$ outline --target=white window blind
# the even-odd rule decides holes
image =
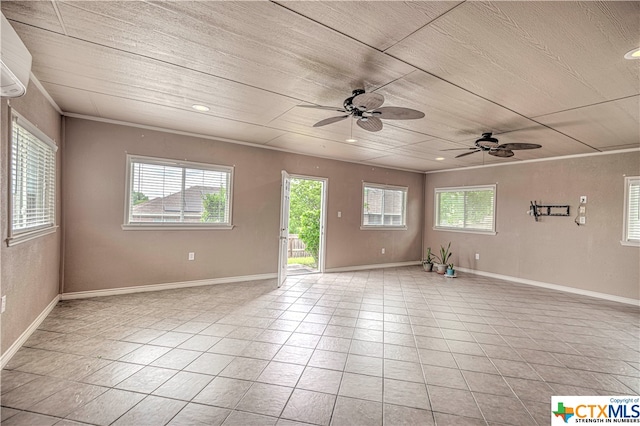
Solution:
[[[55,218],[56,196],[55,192],[56,172],[56,145],[34,126],[29,123],[20,116],[14,115],[12,125],[11,164],[11,236],[55,226]]]
[[[406,207],[407,193],[408,189],[405,187],[400,187],[367,183],[363,183],[363,203],[362,228],[406,228]]]
[[[623,243],[628,243],[631,245],[640,245],[640,177],[625,177],[625,207],[624,228]]]
[[[495,233],[495,201],[496,185],[452,188],[435,188],[435,222],[434,229],[463,231],[487,233]]]
[[[231,226],[231,198],[233,169],[229,167],[134,156],[129,156],[129,180],[128,184],[126,225],[157,226]]]

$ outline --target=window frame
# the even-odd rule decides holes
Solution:
[[[57,224],[57,205],[58,201],[57,186],[57,176],[58,170],[57,153],[58,147],[53,139],[48,136],[20,114],[10,108],[10,118],[8,128],[9,147],[8,148],[8,189],[7,208],[8,224],[6,244],[10,247],[25,242],[56,232],[59,227]],[[48,206],[50,213],[50,223],[33,226],[21,229],[14,229],[14,207],[15,203],[13,191],[14,179],[13,180],[14,170],[13,166],[14,126],[16,125],[20,126],[38,140],[42,144],[50,150],[48,154],[53,164],[49,170],[45,170],[45,173],[50,172],[52,176],[45,177],[46,180],[50,179],[51,189],[47,188],[46,191],[53,191],[49,196],[52,205]]]
[[[486,185],[479,185],[467,186],[434,188],[434,221],[433,230],[476,234],[487,235],[497,235],[496,228],[496,224],[497,188],[497,184],[488,184]],[[479,190],[485,190],[490,189],[493,191],[493,211],[492,230],[486,230],[475,228],[462,228],[442,226],[438,225],[439,215],[439,193],[454,192],[471,192]]]
[[[216,165],[207,163],[194,162],[130,154],[126,154],[126,161],[125,191],[124,213],[124,224],[120,227],[124,230],[230,230],[234,228],[233,221],[233,192],[234,170],[233,166]],[[227,190],[227,201],[229,205],[228,223],[217,223],[205,222],[201,223],[167,222],[130,222],[131,194],[133,187],[132,163],[140,163],[173,167],[180,167],[184,169],[195,169],[229,173],[229,184]]]
[[[640,247],[640,240],[632,240],[628,238],[629,218],[628,213],[629,209],[630,195],[630,187],[633,185],[640,185],[640,176],[626,176],[624,182],[625,187],[624,190],[624,198],[623,221],[623,231],[622,238],[620,242],[622,246]]]
[[[361,223],[360,230],[408,230],[406,214],[409,188],[405,186],[401,186],[382,184],[363,181],[362,184],[361,213]],[[382,216],[382,224],[378,225],[365,225],[364,222],[365,212],[364,208],[365,200],[365,188],[370,188],[386,190],[399,190],[404,192],[402,211],[402,225],[384,225],[384,197],[383,195]]]

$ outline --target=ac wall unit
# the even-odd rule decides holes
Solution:
[[[3,97],[18,97],[25,94],[28,84],[31,70],[32,56],[18,35],[2,13],[0,24],[1,33],[0,44],[0,58],[1,76],[0,83],[1,87],[0,94]]]

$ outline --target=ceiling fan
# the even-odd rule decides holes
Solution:
[[[513,150],[536,149],[543,147],[539,144],[517,143],[511,143],[499,144],[498,139],[493,137],[492,138],[492,133],[488,132],[481,135],[483,136],[475,141],[475,146],[471,148],[463,148],[447,149],[442,151],[463,150],[472,150],[458,155],[454,158],[458,158],[478,152],[487,152],[491,155],[505,158],[514,156]]]
[[[381,107],[385,100],[382,95],[375,93],[367,93],[362,89],[357,89],[352,91],[352,96],[344,100],[342,108],[316,105],[297,105],[306,108],[311,108],[329,110],[340,112],[346,114],[340,116],[332,117],[322,120],[314,124],[313,127],[319,127],[341,121],[351,116],[355,119],[358,126],[366,131],[375,132],[382,130],[383,126],[381,119],[398,120],[419,119],[425,116],[423,112],[408,108],[396,107]]]

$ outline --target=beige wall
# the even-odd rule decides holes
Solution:
[[[423,175],[287,153],[144,129],[80,119],[67,118],[65,127],[64,174],[65,241],[64,292],[72,292],[271,273],[277,272],[281,169],[295,174],[328,178],[328,218],[326,240],[326,268],[420,260],[421,253],[424,182]],[[126,153],[234,166],[233,230],[165,231],[122,231],[124,217]],[[362,180],[409,187],[408,231],[360,231]],[[196,252],[196,261],[187,261],[187,252]],[[387,250],[385,255],[380,254],[382,246]]]
[[[3,97],[1,108],[1,179],[1,232],[2,238],[0,251],[1,263],[0,274],[1,294],[7,296],[6,310],[1,316],[1,349],[3,354],[20,336],[47,306],[59,294],[60,249],[61,228],[55,233],[40,237],[11,247],[7,247],[6,240],[8,233],[7,209],[8,185],[9,120],[9,108],[6,101]],[[60,165],[62,151],[60,147],[61,133],[61,117],[34,85],[30,84],[25,97],[12,99],[10,103],[12,108],[58,143],[59,148],[57,156],[58,181],[58,197],[57,222],[60,223]]]
[[[621,245],[623,221],[624,176],[640,176],[640,152],[634,152],[519,164],[427,174],[425,190],[425,232],[424,247],[438,248],[442,244],[452,241],[453,261],[459,266],[481,271],[640,300],[640,248]],[[488,184],[497,183],[496,236],[438,231],[434,231],[434,188],[456,186]],[[530,201],[536,201],[540,204],[571,205],[571,217],[542,217],[538,223],[527,213]],[[581,194],[588,196],[586,226],[577,226],[574,222]],[[480,261],[474,258],[475,253],[480,253]]]

